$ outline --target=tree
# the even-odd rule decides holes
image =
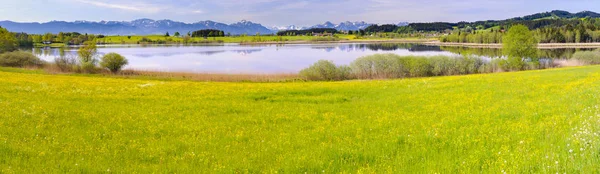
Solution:
[[[42,36],[38,35],[34,35],[33,37],[32,35],[33,42],[36,43],[41,43],[42,41]]]
[[[511,70],[521,70],[524,65],[524,59],[529,58],[533,60],[537,59],[537,45],[538,43],[532,33],[527,26],[523,25],[514,25],[509,29],[507,33],[503,38],[503,53],[508,57],[507,62],[507,67]]]
[[[122,69],[122,67],[128,64],[128,60],[126,58],[119,54],[115,53],[109,53],[105,55],[102,58],[100,65],[105,68],[109,69],[112,73],[116,73]]]
[[[19,44],[14,34],[11,33],[7,30],[3,28],[0,28],[0,53],[9,52],[17,50]]]
[[[46,33],[43,37],[43,41],[48,42],[52,42],[53,38],[53,34],[51,33]]]
[[[179,32],[175,32],[174,35],[175,37],[179,37],[180,35],[180,33]]]
[[[90,72],[95,68],[97,61],[95,57],[97,53],[97,47],[95,42],[91,41],[86,41],[82,47],[78,50],[79,59],[82,67],[84,71]]]
[[[57,41],[60,42],[64,42],[65,38],[65,36],[63,32],[59,32],[59,34],[57,36]]]
[[[170,36],[169,32],[166,32],[165,37],[169,37]]]

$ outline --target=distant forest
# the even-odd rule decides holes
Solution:
[[[202,30],[198,30],[191,33],[191,37],[224,37],[225,35],[224,31],[212,29],[206,29]]]
[[[313,29],[299,30],[290,30],[280,31],[276,33],[279,36],[288,36],[307,35],[312,35],[313,33],[317,33],[321,34],[326,33],[335,34],[339,32],[335,29],[329,28],[311,28]]]

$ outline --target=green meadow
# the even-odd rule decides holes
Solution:
[[[581,67],[505,73],[390,80],[324,82],[246,83],[171,81],[117,78],[79,75],[49,75],[42,72],[7,68],[0,69],[0,123],[0,173],[283,173],[547,173],[600,173],[600,66]]]

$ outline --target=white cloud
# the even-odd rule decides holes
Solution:
[[[74,0],[78,2],[96,6],[99,7],[109,8],[122,10],[138,12],[149,13],[157,13],[161,11],[162,11],[162,9],[158,7],[152,5],[144,4],[135,4],[137,5],[129,4],[122,4],[108,3],[95,1],[89,0]]]

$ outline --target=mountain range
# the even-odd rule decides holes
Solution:
[[[208,20],[194,23],[187,23],[170,20],[139,19],[131,21],[102,21],[98,22],[86,21],[76,21],[72,22],[58,21],[54,21],[43,23],[31,22],[33,23],[22,23],[10,21],[0,21],[0,26],[14,32],[22,32],[36,34],[66,32],[73,32],[108,35],[140,35],[172,33],[179,32],[183,34],[192,31],[204,29],[217,29],[234,35],[245,34],[256,34],[254,33],[269,34],[282,30],[298,30],[312,28],[334,28],[338,30],[357,30],[365,28],[373,24],[364,22],[344,22],[337,24],[329,22],[308,27],[298,27],[294,25],[279,27],[272,27],[268,28],[260,24],[249,21],[243,20],[239,22],[230,24],[221,23]]]
[[[172,33],[179,32],[183,34],[192,31],[204,29],[217,29],[234,35],[245,34],[257,34],[255,33],[268,34],[275,33],[282,30],[299,30],[313,28],[333,28],[339,30],[356,30],[363,29],[374,24],[362,21],[356,22],[347,21],[336,24],[328,22],[307,27],[295,26],[297,25],[266,27],[260,24],[244,20],[236,23],[228,24],[208,20],[194,23],[187,23],[170,20],[139,19],[131,21],[102,21],[98,22],[84,21],[64,22],[66,21],[54,21],[43,23],[24,23],[9,21],[0,21],[0,26],[14,32],[22,32],[36,34],[66,32],[73,32],[110,35],[140,35]],[[567,11],[555,10],[548,12],[538,13],[521,17],[507,19],[507,21],[520,20],[559,19],[582,18],[590,17],[593,18],[600,18],[600,14],[590,11],[584,11],[577,13],[571,13]],[[395,25],[402,26],[406,26],[410,23],[402,22]]]

